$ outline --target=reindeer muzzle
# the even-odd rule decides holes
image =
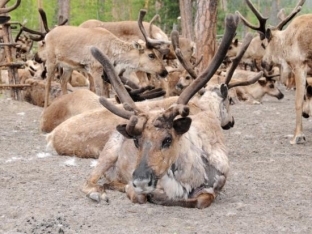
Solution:
[[[168,72],[165,68],[161,73],[157,74],[161,77],[164,78],[168,75]]]
[[[224,130],[228,130],[233,127],[234,127],[235,121],[233,116],[232,121],[228,122],[226,125],[222,126],[223,131]]]
[[[302,117],[307,118],[309,118],[309,114],[308,114],[304,112],[302,113]]]

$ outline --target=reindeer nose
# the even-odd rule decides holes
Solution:
[[[142,168],[137,168],[133,173],[132,177],[133,177],[132,181],[133,187],[134,187],[136,192],[141,193],[147,193],[145,194],[152,192],[155,188],[157,183],[157,179],[155,175],[151,169],[149,168],[145,168],[143,171]]]
[[[164,78],[165,77],[168,75],[168,71],[166,69],[162,71],[159,75],[160,76]]]
[[[284,94],[280,92],[277,97],[279,99],[277,100],[283,99],[284,95]]]
[[[302,113],[302,117],[307,118],[309,118],[309,114],[308,114],[304,112]]]
[[[179,83],[176,85],[176,89],[181,90],[183,89],[183,85],[180,83]]]

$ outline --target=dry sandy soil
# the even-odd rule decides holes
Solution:
[[[234,129],[225,131],[231,165],[231,171],[223,192],[209,208],[201,210],[176,207],[164,207],[151,204],[140,205],[131,203],[122,192],[108,191],[110,198],[110,204],[92,202],[79,190],[82,184],[91,171],[95,160],[61,156],[46,148],[45,138],[38,129],[42,108],[27,103],[10,100],[3,94],[0,99],[0,233],[81,233],[85,234],[94,233],[137,233],[185,234],[194,233],[298,233],[303,234],[312,232],[312,119],[304,119],[304,126],[307,142],[303,145],[290,145],[289,141],[295,125],[294,92],[283,90],[285,95],[285,99],[279,100],[269,97],[264,98],[262,105],[236,105],[232,107],[236,122]]]

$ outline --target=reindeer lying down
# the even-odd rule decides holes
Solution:
[[[104,98],[100,99],[101,103],[113,113],[128,120],[122,124],[117,125],[117,129],[112,133],[101,154],[97,165],[84,185],[83,190],[90,198],[98,201],[102,198],[107,199],[104,187],[124,191],[132,202],[143,203],[147,201],[158,204],[170,206],[178,206],[196,208],[204,208],[209,206],[223,187],[229,171],[229,164],[221,126],[228,128],[233,127],[234,121],[228,110],[229,102],[227,94],[227,89],[228,80],[211,91],[210,95],[204,95],[198,100],[201,110],[196,114],[190,114],[189,101],[210,79],[221,63],[226,53],[227,48],[235,34],[238,21],[235,16],[227,16],[226,21],[226,30],[224,38],[215,57],[208,68],[198,76],[195,82],[182,92],[174,104],[164,110],[158,110],[146,112],[138,107],[127,94],[114,72],[113,67],[109,62],[108,58],[95,48],[92,49],[93,56],[102,64],[109,75],[111,82],[125,109],[118,108]],[[107,184],[103,187],[97,183],[102,176],[105,176]],[[208,107],[203,104],[210,103]]]
[[[260,104],[264,96],[268,95],[276,98],[279,100],[285,96],[283,94],[277,86],[277,82],[273,78],[268,76],[266,77],[262,76],[257,82],[244,86],[238,86],[233,89],[230,95],[231,99],[235,104],[240,102],[248,104]],[[256,72],[241,70],[236,69],[233,74],[230,84],[239,81],[248,80],[253,77],[257,74]],[[226,78],[222,76],[214,76],[210,83],[222,83]]]
[[[99,96],[89,91],[85,89],[74,91],[73,93],[60,97],[47,108],[43,111],[40,122],[41,131],[48,132],[53,131],[47,137],[48,144],[60,155],[71,155],[83,158],[98,158],[100,153],[107,142],[109,136],[115,128],[115,126],[123,121],[121,118],[111,113],[99,103]],[[203,110],[210,110],[214,111],[216,109],[214,99],[215,96],[219,97],[221,84],[217,83],[216,85],[206,88],[203,97],[198,96],[194,96],[188,104],[191,114],[195,114]],[[139,108],[146,112],[153,110],[160,110],[167,109],[172,105],[177,102],[178,97],[170,97],[163,99],[151,100],[135,103]],[[259,75],[254,78],[247,81],[233,82],[228,87],[229,91],[233,87],[239,87],[236,85],[246,85],[258,81]],[[234,70],[237,63],[233,65]],[[208,98],[210,96],[213,98]]]

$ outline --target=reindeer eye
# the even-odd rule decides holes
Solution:
[[[133,140],[136,148],[139,148],[139,143],[137,138],[134,138]]]
[[[149,58],[154,59],[156,58],[156,55],[154,54],[148,54]]]
[[[186,76],[186,80],[190,80],[190,76]]]
[[[171,137],[167,137],[163,140],[162,144],[162,148],[169,148],[172,142],[172,137],[170,136]]]
[[[269,87],[269,88],[273,89],[274,88],[274,84],[270,84]]]

